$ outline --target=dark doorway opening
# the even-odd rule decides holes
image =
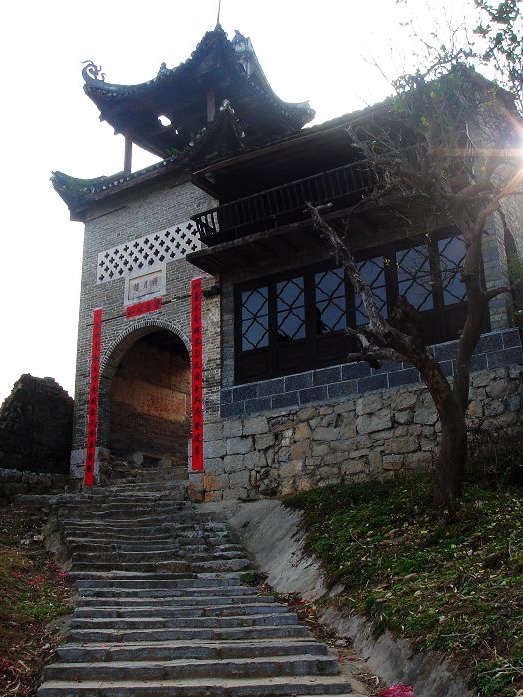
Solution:
[[[116,370],[110,389],[110,419],[109,448],[113,457],[139,462],[141,457],[145,460],[168,459],[176,466],[187,464],[187,447],[190,436],[190,362],[188,353],[182,341],[170,331],[159,330],[141,338],[133,344],[123,356]]]

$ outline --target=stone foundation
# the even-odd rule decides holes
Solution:
[[[63,491],[67,483],[68,478],[65,474],[42,472],[21,471],[14,469],[4,469],[0,468],[0,504],[7,503],[20,494],[33,494],[35,495],[48,494],[54,491]]]
[[[205,425],[205,472],[190,474],[192,497],[209,501],[232,498],[247,500],[268,496],[282,496],[339,481],[391,477],[397,472],[431,467],[438,446],[439,424],[436,411],[424,385],[418,384],[373,392],[352,398],[325,400],[318,404],[226,419]],[[472,377],[469,423],[487,430],[509,430],[518,428],[522,420],[520,407],[523,394],[523,366],[515,365],[476,372]]]

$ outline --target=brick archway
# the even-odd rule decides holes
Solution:
[[[175,465],[185,464],[187,455],[187,443],[190,436],[189,410],[190,398],[190,349],[188,339],[177,327],[163,320],[144,319],[133,323],[109,346],[101,361],[99,435],[99,443],[117,458],[128,459],[136,453],[142,453],[147,456],[170,459]]]

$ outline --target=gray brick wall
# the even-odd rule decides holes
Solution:
[[[125,318],[124,305],[125,278],[121,278],[96,285],[96,266],[98,253],[108,248],[160,230],[190,218],[194,213],[214,205],[213,199],[185,179],[173,179],[141,191],[122,195],[115,203],[101,202],[90,211],[86,220],[85,229],[77,352],[75,414],[73,434],[73,461],[81,465],[82,451],[85,447],[86,420],[91,350],[92,315],[95,308],[103,307],[102,338],[102,373],[99,410],[98,443],[101,448],[106,448],[108,443],[108,392],[114,364],[111,358],[119,355],[119,346],[124,347],[140,335],[157,327],[170,329],[180,336],[188,348],[190,335],[190,280],[206,275],[183,259],[169,263],[166,268],[166,289],[161,310],[131,319]],[[220,375],[219,329],[220,313],[218,298],[203,298],[205,378],[207,389],[205,395],[209,411],[218,410]],[[215,283],[209,276],[203,283],[204,290]]]

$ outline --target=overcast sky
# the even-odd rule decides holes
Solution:
[[[4,297],[1,324],[0,402],[22,373],[54,377],[73,394],[83,226],[69,221],[67,207],[53,190],[48,178],[55,169],[82,178],[117,172],[123,167],[123,139],[98,120],[98,110],[82,91],[81,61],[89,59],[102,66],[108,82],[133,84],[153,78],[164,60],[170,68],[187,59],[205,32],[215,26],[218,0],[155,0],[151,2],[128,0],[108,0],[88,3],[75,0],[4,0],[2,7],[1,66],[1,135],[2,249],[0,270]],[[420,29],[429,31],[432,16],[423,0],[412,0],[407,9],[393,0],[222,0],[221,23],[231,39],[236,28],[251,38],[262,66],[276,93],[287,102],[309,100],[320,122],[380,100],[391,91],[386,81],[368,62],[373,56],[392,78],[411,58],[412,46],[402,25],[415,5]],[[472,0],[446,0],[448,11],[461,18]],[[149,154],[135,152],[133,170],[155,161]],[[444,0],[434,3],[441,22]]]

